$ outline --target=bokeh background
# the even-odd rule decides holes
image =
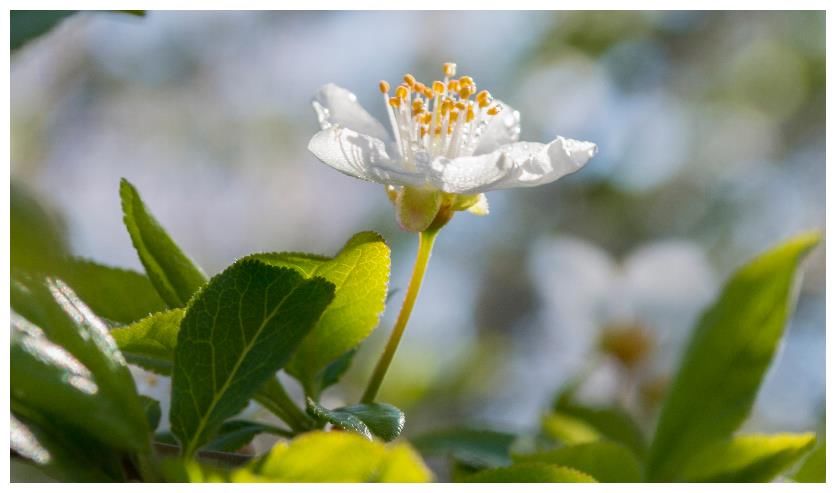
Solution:
[[[598,142],[600,154],[581,171],[547,187],[489,193],[490,216],[458,215],[440,237],[419,302],[381,396],[408,411],[407,434],[463,422],[519,431],[533,430],[557,390],[578,373],[585,373],[584,400],[622,403],[648,426],[694,319],[735,266],[790,235],[825,225],[825,17],[818,12],[315,12],[148,12],[143,18],[95,12],[72,16],[48,34],[13,52],[11,67],[11,178],[13,191],[33,196],[60,217],[74,253],[110,265],[142,269],[121,222],[117,182],[124,176],[137,186],[151,210],[183,248],[211,275],[249,252],[295,250],[333,254],[352,233],[373,228],[386,236],[393,250],[393,296],[379,330],[365,345],[343,385],[326,393],[326,403],[356,401],[396,314],[415,252],[415,238],[399,230],[382,187],[348,178],[320,163],[305,149],[317,126],[309,100],[320,85],[331,81],[353,90],[373,115],[386,118],[376,87],[379,79],[395,81],[407,71],[426,81],[439,77],[441,63],[449,61],[522,114],[522,139],[544,141],[559,135]],[[796,314],[746,428],[761,431],[811,430],[823,427],[825,388],[825,255],[820,247],[808,262]]]

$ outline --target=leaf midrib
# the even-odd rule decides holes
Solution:
[[[264,328],[282,307],[288,298],[300,287],[306,283],[303,279],[285,295],[270,314],[262,323],[251,340],[246,345],[219,392],[213,392],[213,396],[211,404],[203,415],[187,447],[184,448],[185,456],[191,456],[197,450],[192,450],[195,444],[207,425],[208,419],[211,415],[221,396],[226,392],[239,368],[261,334]],[[276,279],[265,288],[265,299],[271,287],[281,279]],[[213,324],[213,333],[216,324]]]

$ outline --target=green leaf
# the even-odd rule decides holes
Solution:
[[[292,434],[290,431],[262,423],[245,420],[230,420],[222,424],[217,434],[205,447],[206,450],[211,450],[229,452],[235,452],[250,443],[255,436],[266,433],[286,437]]]
[[[631,449],[639,458],[643,457],[646,451],[646,444],[644,435],[637,423],[625,412],[615,407],[591,407],[565,401],[559,401],[554,405],[554,410],[566,416],[582,421],[596,432],[599,437],[623,444]]]
[[[475,483],[595,483],[595,479],[583,473],[570,468],[544,464],[517,464],[507,467],[485,470],[465,477],[462,482]]]
[[[342,407],[332,410],[327,409],[319,405],[309,398],[307,404],[308,413],[321,420],[326,421],[347,430],[353,431],[371,440],[375,435],[387,442],[393,440],[399,436],[403,429],[405,421],[404,413],[396,407],[389,404],[382,403],[360,404]]]
[[[574,445],[598,441],[604,437],[596,428],[586,421],[560,412],[553,412],[543,417],[542,422],[542,429],[545,435],[555,440],[564,445]]]
[[[112,450],[101,444],[92,442],[84,436],[75,435],[66,427],[61,427],[60,423],[50,424],[42,419],[39,424],[12,413],[10,427],[10,449],[27,460],[24,464],[36,468],[40,473],[45,474],[53,481],[78,482],[108,482],[121,479],[118,469],[113,467],[115,455]],[[21,478],[16,478],[13,470],[12,481],[21,481]],[[32,476],[32,480],[42,481]]]
[[[826,482],[826,444],[823,439],[820,444],[809,454],[799,469],[793,477],[796,482],[803,483],[822,483]]]
[[[763,377],[773,357],[794,304],[796,273],[800,261],[819,241],[819,235],[808,234],[799,236],[761,255],[737,271],[727,283],[718,299],[703,315],[697,325],[669,394],[663,407],[649,455],[647,467],[648,478],[657,481],[675,481],[681,478],[681,472],[689,459],[713,443],[728,439],[748,415]]]
[[[353,433],[339,432],[311,432],[299,436],[291,442],[277,444],[262,461],[232,473],[231,478],[236,481],[315,482],[425,482],[431,480],[431,474],[418,455],[407,445],[403,443],[388,447],[376,441],[369,441]]]
[[[69,248],[66,238],[65,228],[59,215],[53,210],[46,207],[38,201],[34,194],[22,185],[12,180],[10,188],[10,221],[9,228],[10,262],[11,268],[37,272],[52,272],[57,264],[68,254]]]
[[[373,232],[361,232],[352,237],[333,259],[305,254],[289,253],[259,254],[252,256],[271,265],[293,268],[309,279],[314,276],[323,277],[335,285],[335,298],[313,331],[303,342],[285,370],[301,381],[309,397],[317,397],[325,385],[333,381],[333,374],[326,375],[328,366],[359,345],[377,326],[384,307],[390,271],[390,250],[381,236]]]
[[[18,49],[26,43],[46,33],[63,20],[77,12],[75,11],[59,11],[19,10],[10,12],[10,48],[12,51]]]
[[[105,266],[87,260],[73,259],[64,264],[56,274],[71,287],[74,291],[97,315],[111,321],[122,324],[129,324],[152,313],[165,310],[166,306],[146,276],[134,271]]]
[[[213,436],[224,420],[239,412],[258,389],[284,365],[303,339],[311,330],[333,298],[334,286],[320,278],[306,279],[292,269],[278,268],[253,260],[243,260],[237,262],[215,277],[194,296],[181,322],[175,351],[172,386],[172,402],[170,416],[172,431],[181,443],[185,456],[190,457]]]
[[[426,433],[410,440],[423,456],[448,456],[477,468],[506,466],[511,464],[510,448],[516,436],[509,433],[487,430],[457,428]]]
[[[815,444],[815,434],[809,433],[800,435],[782,434],[769,436],[761,435],[747,435],[734,437],[730,440],[713,444],[690,459],[682,473],[683,480],[691,482],[724,482],[766,482],[770,481],[797,462]]]
[[[205,275],[179,248],[153,216],[149,213],[136,189],[127,180],[122,179],[120,185],[120,194],[125,224],[135,248],[150,280],[163,300],[172,308],[184,307],[192,296],[206,281]]]
[[[149,427],[152,432],[156,430],[161,420],[162,415],[160,403],[156,400],[150,397],[143,395],[139,396],[143,407]]]
[[[356,348],[348,351],[328,365],[321,373],[321,379],[319,385],[320,392],[321,391],[335,384],[339,381],[349,368],[357,351]]]
[[[39,410],[59,414],[63,411],[61,401],[42,388],[33,374],[37,373],[54,385],[54,392],[67,392],[66,397],[76,403],[79,409],[94,409],[98,406],[104,406],[114,412],[111,434],[104,430],[102,440],[122,448],[143,450],[147,448],[147,423],[132,376],[124,359],[106,327],[64,282],[53,280],[45,280],[34,277],[20,277],[12,283],[12,307],[29,320],[18,317],[13,318],[13,329],[17,335],[17,356],[21,361],[13,373],[12,385],[20,400]],[[75,418],[87,422],[86,426],[98,429],[99,423],[90,421],[90,415],[81,413]],[[84,392],[95,387],[94,399]],[[58,355],[56,360],[49,355]],[[76,382],[82,387],[73,387]]]
[[[171,374],[176,344],[181,321],[185,312],[182,308],[156,313],[130,325],[113,329],[111,333],[119,348],[129,362],[150,371],[167,376]]]
[[[600,482],[639,482],[641,478],[641,465],[633,452],[624,446],[613,442],[600,441],[559,448],[544,452],[519,456],[515,456],[515,462],[522,463],[542,463],[568,467],[590,475]]]
[[[136,423],[130,405],[102,387],[101,381],[89,368],[63,348],[49,341],[37,327],[23,326],[18,321],[13,327],[11,339],[10,366],[11,398],[17,410],[30,409],[47,417],[47,421],[65,422],[106,444],[121,450],[143,450],[147,442],[148,428],[143,414],[141,423]]]

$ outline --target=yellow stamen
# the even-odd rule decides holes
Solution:
[[[379,83],[379,88],[380,92],[384,94],[388,93],[390,86],[388,82],[382,79]]]
[[[472,104],[470,104],[467,109],[466,120],[468,123],[474,120],[475,118],[475,114],[474,109]]]
[[[400,107],[401,101],[401,99],[397,97],[391,97],[389,100],[389,104],[393,107],[397,108]]]
[[[456,64],[451,62],[448,62],[443,64],[443,72],[446,77],[451,77],[455,76],[456,70]]]
[[[451,92],[458,92],[460,88],[460,83],[458,80],[454,79],[448,82],[448,87]]]
[[[407,99],[408,95],[408,89],[406,86],[400,85],[396,88],[395,92],[395,96],[400,99],[405,100]]]
[[[460,90],[459,92],[459,96],[463,99],[468,99],[472,93],[472,88],[468,85],[463,85]]]
[[[464,76],[459,79],[461,85],[463,86],[467,85],[468,86],[475,86],[474,81],[470,76]]]
[[[491,97],[490,93],[486,90],[482,90],[477,94],[476,99],[478,103],[480,108],[483,108],[489,105],[491,101]]]
[[[442,95],[445,91],[445,87],[443,82],[439,81],[434,81],[432,87],[434,93],[438,95]]]
[[[416,81],[415,77],[408,73],[406,74],[405,74],[403,79],[406,84],[411,88],[413,88],[416,83]]]
[[[487,110],[487,114],[491,116],[494,116],[500,113],[502,109],[501,105],[496,105]]]

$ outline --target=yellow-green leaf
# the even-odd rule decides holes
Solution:
[[[335,285],[335,297],[312,332],[304,340],[285,369],[302,382],[308,394],[315,398],[322,389],[324,373],[329,365],[362,342],[378,324],[384,308],[390,270],[390,250],[381,236],[373,232],[361,232],[352,237],[334,258],[292,253],[274,253],[258,254],[251,257],[274,266],[293,268],[307,278],[318,276],[324,278]]]
[[[407,445],[403,443],[387,447],[379,442],[367,440],[357,434],[344,432],[311,432],[299,436],[291,442],[277,444],[263,460],[232,474],[233,481],[314,482],[425,482],[431,480],[432,474],[417,454]]]
[[[811,433],[796,435],[790,434],[768,435],[746,435],[734,437],[730,440],[714,444],[689,460],[682,473],[682,479],[691,482],[768,482],[798,461],[815,444],[815,435]]]
[[[119,348],[128,361],[145,369],[163,375],[170,375],[180,324],[184,314],[184,309],[174,309],[168,311],[156,313],[130,325],[113,329],[111,333]]]

